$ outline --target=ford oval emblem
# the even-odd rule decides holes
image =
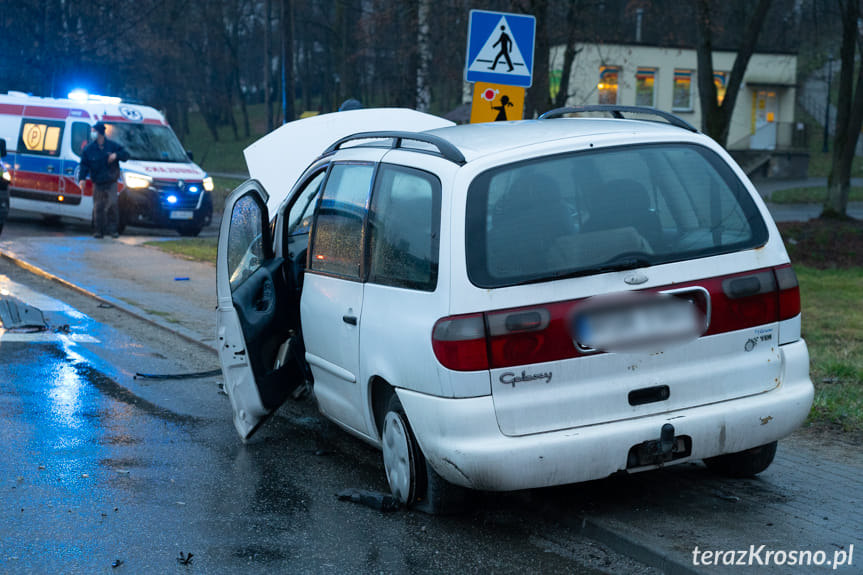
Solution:
[[[624,282],[629,285],[639,285],[644,283],[648,281],[648,277],[641,273],[634,273],[628,275],[624,278]]]

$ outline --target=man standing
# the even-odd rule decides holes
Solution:
[[[93,183],[93,211],[94,237],[101,238],[108,232],[113,238],[118,238],[118,196],[117,183],[120,176],[119,161],[125,161],[129,159],[129,153],[119,144],[105,137],[106,127],[104,123],[98,122],[92,127],[96,134],[96,139],[87,146],[83,151],[79,168],[79,187],[83,190],[88,174]]]

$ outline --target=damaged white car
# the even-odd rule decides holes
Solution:
[[[409,110],[373,109],[337,113],[289,123],[245,151],[252,178],[229,196],[222,221],[218,260],[218,333],[222,366],[238,432],[245,440],[300,385],[310,384],[320,411],[347,431],[381,448],[390,490],[403,504],[437,512],[458,507],[468,489],[513,490],[572,483],[699,459],[729,476],[761,473],[773,460],[777,442],[804,422],[813,400],[807,348],[801,336],[799,287],[778,231],[752,184],[719,145],[674,116],[643,108],[591,107],[614,117],[569,117],[586,109],[555,111],[538,120],[455,126],[446,120]]]

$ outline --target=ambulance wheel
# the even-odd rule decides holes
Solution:
[[[191,224],[193,225],[182,226],[177,229],[179,234],[184,237],[195,237],[199,235],[203,227],[197,225]]]

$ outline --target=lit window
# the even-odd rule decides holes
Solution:
[[[692,111],[692,82],[693,70],[674,69],[674,79],[672,109],[674,111]]]
[[[716,87],[717,99],[717,103],[721,106],[724,100],[726,89],[728,74],[727,72],[714,72],[714,83]]]
[[[636,99],[635,104],[639,106],[648,106],[653,107],[655,104],[655,80],[657,68],[639,67],[636,73]]]
[[[618,92],[618,80],[620,71],[620,67],[616,66],[601,66],[600,69],[598,88],[599,96],[599,104],[616,104]]]

